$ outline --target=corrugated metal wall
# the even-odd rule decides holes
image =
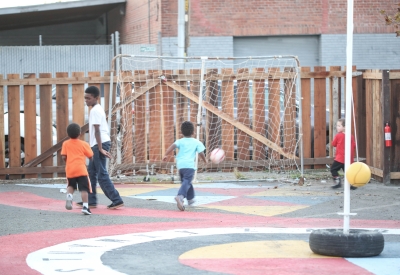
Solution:
[[[81,72],[98,71],[102,72],[110,69],[113,56],[113,50],[112,45],[78,45],[76,46],[24,46],[0,47],[0,72],[5,78],[7,74],[19,73],[21,78],[23,73],[52,73],[54,77],[56,72]]]

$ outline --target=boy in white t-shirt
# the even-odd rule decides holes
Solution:
[[[89,196],[89,206],[93,208],[97,206],[96,186],[97,180],[104,194],[113,202],[106,208],[111,209],[115,209],[123,206],[124,204],[122,199],[110,179],[106,166],[106,157],[111,158],[111,154],[109,152],[111,143],[108,126],[104,110],[98,103],[100,92],[96,86],[90,86],[85,91],[85,101],[88,107],[92,107],[89,114],[89,142],[94,154],[92,159],[89,163],[88,172],[89,170],[89,176],[92,186],[92,192]]]

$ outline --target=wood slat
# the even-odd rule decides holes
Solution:
[[[188,99],[181,94],[180,93],[176,93],[175,98],[176,96],[176,120],[175,127],[176,135],[176,139],[182,138],[180,128],[183,122],[189,119],[188,116]],[[186,87],[187,86],[187,82],[183,81],[179,81],[176,83],[182,87]],[[183,70],[177,70],[176,74],[180,74],[185,75],[187,71]],[[191,122],[194,123],[192,124],[196,125],[195,120]],[[196,133],[196,127],[195,130],[194,137]]]
[[[302,128],[303,158],[311,158],[311,148],[312,144],[311,139],[311,79],[305,78],[301,78],[301,101],[302,115],[301,120]],[[308,73],[311,69],[308,67],[301,67],[301,73]],[[305,170],[311,168],[310,166],[304,166]]]
[[[202,117],[201,113],[199,119],[198,117],[199,105],[195,102],[191,101],[189,102],[190,106],[190,121],[196,125],[196,132],[194,136],[196,139],[197,137],[197,132],[199,132],[200,137],[198,138],[200,141],[204,141],[203,132],[203,127],[202,127],[197,123],[202,123]],[[199,97],[200,87],[200,78],[197,80],[190,81],[190,91],[194,96]],[[190,72],[191,75],[199,75],[200,77],[201,71],[202,70],[198,69],[191,69]]]
[[[391,106],[390,104],[391,116],[390,120],[391,132],[392,143],[391,152],[391,158],[390,171],[395,172],[400,172],[400,116],[397,114],[400,114],[400,78],[396,79],[392,79],[390,85],[390,94],[391,100],[390,98]]]
[[[221,147],[225,152],[225,160],[230,161],[234,160],[234,128],[231,124],[224,120],[221,120]],[[233,81],[221,81],[221,110],[229,116],[234,118],[234,85]],[[224,68],[226,69],[221,69],[221,74],[232,74],[234,69],[228,68]],[[231,170],[224,169],[224,172]]]
[[[254,80],[253,83],[253,98],[251,98],[253,112],[252,119],[252,130],[264,136],[265,132],[265,104],[266,106],[265,99],[265,80]],[[257,160],[266,159],[266,151],[262,143],[254,139],[253,144],[253,154],[252,159]],[[252,72],[257,72],[261,73],[264,72],[264,68],[254,68]],[[257,168],[256,166],[255,170],[260,170],[263,168]]]
[[[326,141],[327,143],[326,134],[326,79],[315,79],[314,82],[314,158],[322,157],[326,157]],[[317,67],[313,68],[316,72],[325,71],[325,67]],[[326,167],[318,165],[313,168],[318,169],[322,169]]]
[[[20,167],[4,168],[0,168],[0,176],[3,177],[6,175],[10,175],[17,176],[29,174],[42,175],[53,175],[53,173],[64,173],[65,169],[65,166],[44,166],[40,167]]]
[[[335,76],[329,79],[330,85],[330,101],[329,99],[330,104],[329,111],[330,109],[329,116],[329,155],[333,157],[334,155],[334,151],[332,146],[332,142],[334,137],[337,133],[336,126],[336,124],[339,118],[341,118],[341,108],[340,93],[339,86],[340,88],[341,79]],[[329,71],[340,71],[341,67],[339,66],[331,66]]]
[[[41,154],[46,151],[50,149],[53,145],[53,129],[52,124],[53,126],[52,111],[53,107],[52,100],[52,85],[39,85],[40,103],[40,111],[39,109],[40,117],[40,121],[41,129],[40,133],[41,137]],[[46,158],[45,158],[41,164],[43,166],[53,166],[53,157],[54,156],[50,155]],[[39,76],[41,78],[50,78],[52,77],[51,73],[40,73]],[[53,173],[42,173],[42,178],[53,178]]]
[[[85,122],[85,112],[84,91],[84,85],[82,84],[72,84],[72,122],[76,123],[80,126],[83,126]],[[82,77],[84,76],[84,72],[73,72],[72,75],[74,77]],[[85,136],[85,133],[81,133],[80,139],[84,140]]]
[[[56,84],[56,114],[57,136],[57,141],[60,142],[63,138],[67,136],[67,132],[66,129],[69,123],[68,86],[67,84]],[[55,76],[59,78],[68,77],[68,72],[57,72]],[[60,152],[57,153],[57,162],[58,166],[64,165]],[[64,173],[57,175],[61,177],[65,177]]]
[[[219,125],[218,116],[208,110],[206,113],[206,129],[205,127],[206,133],[206,149],[207,157],[209,157],[213,149],[219,148],[220,134],[218,131]],[[218,82],[211,76],[218,73],[217,69],[207,69],[206,86],[206,92],[205,101],[216,108],[218,108]],[[207,80],[212,79],[214,80]]]
[[[6,168],[5,167],[5,141],[4,130],[5,124],[4,126],[5,121],[4,120],[4,116],[0,116],[0,169]],[[0,114],[3,113],[4,115],[4,89],[2,85],[0,85]],[[0,175],[0,179],[5,179],[5,177],[4,175]],[[0,82],[3,78],[3,76],[1,73],[0,76]]]
[[[368,111],[370,112],[366,112],[366,164],[370,166],[374,166],[373,154],[374,148],[373,149],[374,144],[373,135],[373,111]],[[365,82],[366,107],[366,110],[373,110],[373,80],[369,79],[368,78]],[[365,72],[369,72],[372,70],[368,70]]]
[[[383,139],[382,141],[383,131],[383,116],[382,107],[383,109],[382,93],[381,89],[382,85],[382,81],[378,79],[372,80],[373,89],[372,94],[373,92],[373,109],[372,107],[373,115],[373,131],[372,133],[374,142],[373,143],[373,166],[377,168],[382,169],[383,145]],[[375,73],[379,73],[379,70],[374,70]]]
[[[295,152],[297,142],[296,129],[296,86],[295,79],[284,80],[284,120],[283,125],[284,123],[283,132],[283,147],[289,152]],[[287,67],[284,71],[289,71],[293,70],[293,68]]]
[[[37,121],[36,123],[37,118],[36,107],[36,87],[33,85],[25,85],[24,88],[24,130],[25,136],[24,143],[25,161],[29,161],[33,159],[37,156],[37,132],[36,127]],[[36,178],[38,174],[26,174],[24,178]],[[35,74],[24,74],[24,78],[35,78]]]
[[[245,126],[246,128],[250,128],[249,107],[249,95],[248,97],[249,89],[249,84],[248,80],[237,80],[237,121],[241,124]],[[239,128],[237,130],[237,160],[250,160],[250,153],[249,149],[250,143],[250,139],[246,132]],[[237,70],[237,74],[248,74],[248,68],[241,68]],[[244,168],[242,169],[237,169],[240,171],[248,171],[248,169]]]
[[[146,104],[146,95],[142,93],[134,102],[134,108],[135,112],[134,117],[134,124],[135,130],[134,137],[135,141],[134,145],[135,149],[135,163],[145,163],[148,158],[147,152],[148,144],[148,132],[149,130],[147,110],[148,106]],[[134,92],[138,91],[140,87],[146,84],[146,82],[134,82]],[[145,74],[145,70],[138,70],[133,72],[136,75]]]
[[[161,121],[161,114],[160,110],[161,102],[161,87],[162,86],[158,85],[149,91],[149,126],[151,130],[149,128],[149,161],[161,161],[161,146],[162,142]],[[157,72],[157,70],[149,70],[149,73]]]
[[[20,86],[9,86],[7,91],[8,93],[8,121],[9,133],[8,137],[9,155],[9,167],[21,167],[21,129],[21,125],[20,112]],[[9,74],[6,76],[10,79],[19,79],[19,74]],[[20,179],[22,175],[10,175],[10,179]]]
[[[275,144],[276,144],[280,147],[281,134],[280,115],[280,94],[281,89],[279,80],[272,80],[267,84],[269,85],[268,96],[268,122],[267,135],[270,140]],[[280,155],[277,151],[273,151],[273,148],[269,148],[268,153],[268,158],[275,159],[280,159]],[[269,73],[273,74],[275,73],[279,73],[280,68],[269,68]]]
[[[165,152],[170,145],[174,143],[175,139],[174,126],[174,92],[173,88],[169,87],[164,83],[162,83],[161,87],[162,103],[161,101],[162,111],[162,116],[161,114],[162,121],[161,126],[162,124],[162,142],[161,159],[165,154]],[[174,161],[174,157],[171,153],[167,157],[167,161],[172,162]],[[166,70],[162,73],[172,73],[172,70]],[[184,83],[185,87],[187,86],[186,83]]]
[[[127,104],[121,111],[121,125],[120,130],[122,133],[122,144],[121,149],[122,163],[133,163],[134,150],[133,146],[134,142],[133,131],[133,127],[134,127],[133,123],[132,104]],[[120,86],[120,93],[122,101],[131,96],[132,92],[132,86],[131,82],[122,82]],[[123,80],[132,75],[132,71],[121,71],[120,73]]]

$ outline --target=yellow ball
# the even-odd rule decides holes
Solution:
[[[369,167],[365,163],[359,162],[353,162],[349,167],[346,172],[346,178],[351,185],[356,187],[360,187],[363,186],[368,183],[371,177],[371,171]]]

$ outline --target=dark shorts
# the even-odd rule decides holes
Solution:
[[[88,176],[79,176],[81,177],[71,178],[67,178],[68,184],[68,186],[70,186],[74,188],[74,190],[85,191],[89,193],[91,193],[91,187],[90,185]]]

